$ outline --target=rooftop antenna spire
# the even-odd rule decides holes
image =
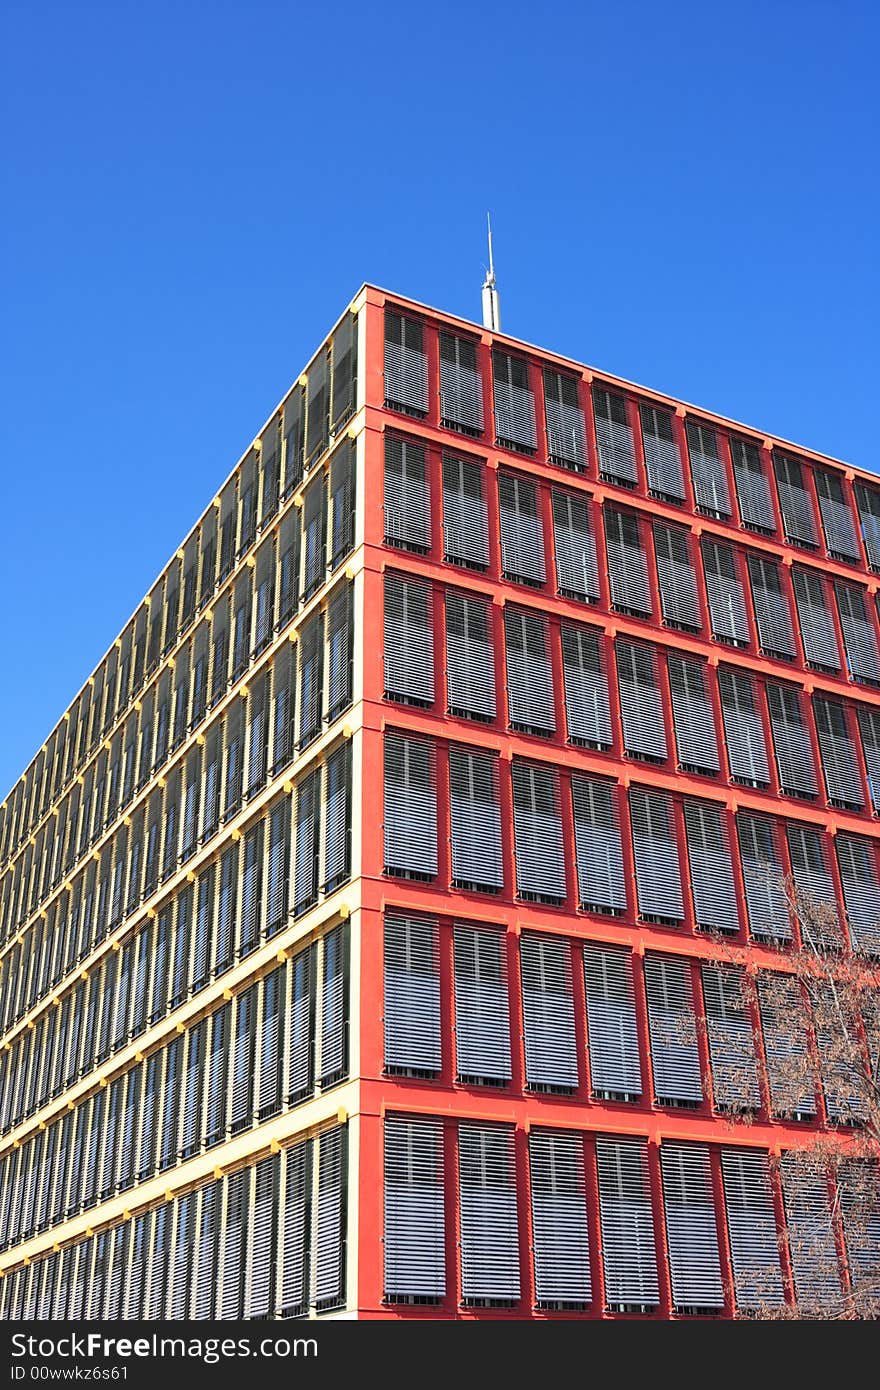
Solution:
[[[495,280],[491,220],[490,213],[487,214],[489,261],[489,267],[482,288],[482,319],[484,328],[497,332],[500,331],[500,302]]]

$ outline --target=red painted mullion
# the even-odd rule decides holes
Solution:
[[[448,705],[446,658],[445,587],[431,582],[430,587],[430,612],[434,662],[434,696],[433,709],[444,715]]]
[[[762,725],[767,756],[769,784],[762,794],[767,797],[775,797],[778,801],[781,797],[778,772],[775,755],[775,748],[766,689],[766,679],[780,679],[780,673],[770,670],[765,674],[753,675],[752,686],[757,711]],[[765,813],[772,816],[778,813],[778,806],[768,803]]]
[[[685,507],[691,514],[696,514],[696,505],[691,468],[686,426],[687,422],[686,413],[684,406],[679,406],[672,412],[673,418],[673,431],[674,439],[679,450],[679,455],[681,460],[685,491]]]
[[[719,452],[719,457],[724,469],[730,501],[731,513],[730,517],[726,524],[732,526],[736,526],[738,513],[738,501],[732,459],[729,434],[723,429],[716,429],[716,436]]]
[[[528,1126],[516,1126],[514,1133],[515,1178],[517,1203],[520,1279],[520,1316],[528,1317],[534,1309],[536,1298],[531,1217],[528,1136]]]
[[[593,403],[593,374],[589,370],[582,373],[580,393],[584,409],[584,419],[588,467],[588,475],[594,479],[599,479],[599,462]]]
[[[710,1170],[722,1282],[725,1300],[724,1309],[724,1317],[735,1318],[736,1311],[734,1278],[726,1214],[726,1206],[721,1165],[720,1147],[712,1143],[709,1147]]]
[[[802,476],[805,482],[805,487],[813,517],[815,531],[819,547],[824,547],[824,533],[818,499],[814,469],[813,465],[802,457],[799,459]]]
[[[693,936],[697,931],[690,877],[684,809],[684,794],[669,796],[672,826],[679,860],[679,873],[684,911],[683,930]]]
[[[713,1113],[713,1099],[712,1076],[708,1042],[708,1028],[703,999],[700,963],[693,959],[687,962],[690,978],[694,1020],[703,1094],[703,1099],[697,1113],[703,1113],[710,1117]]]
[[[578,1060],[578,1078],[577,1099],[582,1104],[588,1105],[591,1099],[586,1012],[586,994],[584,974],[583,942],[576,939],[570,941],[573,1004],[576,1048]]]
[[[671,1273],[667,1250],[666,1228],[659,1143],[655,1140],[650,1140],[647,1145],[647,1159],[649,1184],[654,1221],[655,1248],[658,1275],[659,1297],[658,1317],[668,1319],[673,1316]]]
[[[515,847],[515,831],[513,807],[513,795],[510,754],[508,750],[503,750],[498,756],[496,765],[498,778],[499,801],[501,825],[503,870],[504,883],[503,898],[509,904],[515,900],[516,890]]]
[[[771,440],[765,438],[764,443],[758,447],[763,471],[768,483],[771,501],[774,511],[776,528],[773,538],[784,545],[784,528],[773,457],[773,445]]]
[[[438,563],[442,562],[443,554],[443,469],[442,465],[443,451],[438,447],[429,445],[425,441],[426,473],[429,495],[430,517],[430,556]]]
[[[555,731],[551,738],[543,740],[546,744],[567,746],[564,674],[564,668],[562,656],[561,627],[557,616],[548,616],[544,621],[544,628],[550,662],[553,691]]]
[[[595,1145],[596,1134],[592,1131],[584,1134],[584,1156],[585,1190],[591,1274],[592,1308],[596,1315],[602,1316],[606,1305],[602,1251],[598,1173]]]
[[[514,924],[512,928],[508,926],[506,941],[510,1010],[512,1087],[517,1094],[527,1096],[525,1065],[525,1036],[520,967],[520,935],[518,925]]]
[[[737,798],[732,796],[721,810],[729,846],[739,921],[739,930],[736,936],[730,940],[745,949],[749,949],[748,924],[744,879],[740,854],[736,822]]]
[[[544,406],[544,388],[542,363],[530,357],[527,362],[528,382],[532,395],[535,420],[536,442],[535,458],[546,462],[555,469],[556,464],[550,464],[549,457],[548,437],[546,426],[546,414]]]
[[[550,485],[535,482],[538,518],[541,530],[545,570],[545,583],[543,587],[552,601],[555,597],[557,589],[556,570],[555,536],[552,511],[551,489]]]
[[[451,883],[452,873],[451,850],[449,750],[449,743],[444,739],[435,739],[434,744],[435,770],[438,812],[437,819],[438,864],[437,880],[439,884],[448,887]]]
[[[782,1186],[782,1177],[779,1162],[782,1151],[778,1144],[771,1155],[770,1168],[770,1180],[773,1206],[779,1240],[779,1247],[785,1302],[790,1307],[796,1307],[796,1298],[787,1221]]]
[[[631,956],[633,993],[639,1047],[640,1065],[642,1076],[642,1102],[640,1108],[646,1107],[650,1109],[654,1103],[654,1090],[651,1060],[650,1033],[644,971],[644,961],[645,951],[643,943],[638,941]]]
[[[458,1170],[458,1121],[446,1115],[443,1120],[445,1223],[446,1281],[446,1295],[442,1305],[453,1318],[461,1300],[461,1237]]]
[[[492,335],[483,331],[476,344],[477,368],[482,384],[484,421],[484,438],[489,448],[494,448],[496,435],[495,426],[494,395],[494,386],[492,356]]]

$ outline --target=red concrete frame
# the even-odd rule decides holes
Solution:
[[[658,1140],[693,1140],[710,1146],[727,1317],[732,1315],[730,1257],[721,1189],[719,1144],[740,1144],[776,1153],[799,1144],[822,1124],[796,1125],[770,1118],[765,1076],[761,1077],[763,1108],[748,1127],[713,1112],[709,1086],[698,1110],[661,1109],[651,1103],[651,1076],[644,1074],[641,1105],[592,1101],[586,1071],[586,1016],[580,946],[586,940],[628,946],[636,959],[650,949],[690,958],[695,1011],[702,1014],[698,961],[717,957],[717,947],[696,929],[687,891],[684,926],[672,930],[633,919],[593,917],[577,911],[570,792],[560,785],[570,894],[564,909],[517,902],[509,877],[514,833],[507,764],[515,756],[569,771],[618,778],[621,798],[632,783],[672,793],[678,848],[687,889],[687,861],[681,795],[811,824],[834,834],[839,829],[878,838],[877,817],[829,809],[823,802],[818,747],[813,746],[821,795],[812,803],[779,796],[765,695],[758,689],[772,782],[766,793],[676,771],[671,699],[665,673],[660,680],[670,757],[664,767],[623,760],[616,681],[609,680],[615,745],[600,755],[565,743],[558,625],[561,620],[600,629],[610,674],[610,645],[618,634],[701,659],[750,671],[761,688],[766,677],[844,699],[853,694],[851,682],[758,655],[754,614],[742,547],[781,561],[783,580],[795,618],[790,565],[817,566],[832,578],[866,580],[870,596],[878,589],[865,562],[860,570],[784,544],[779,528],[771,538],[740,529],[728,436],[750,437],[759,448],[773,498],[777,497],[770,442],[703,411],[696,418],[717,428],[733,507],[729,523],[695,514],[687,460],[684,408],[667,398],[603,377],[601,383],[626,394],[641,483],[635,492],[598,481],[590,370],[368,287],[366,301],[364,660],[360,1014],[361,1090],[358,1214],[358,1315],[365,1318],[551,1318],[533,1309],[526,1146],[531,1124],[584,1132],[594,1299],[584,1318],[605,1317],[593,1135],[605,1133],[647,1138],[661,1296],[655,1318],[673,1317],[662,1213]],[[639,514],[644,532],[653,517],[690,529],[692,557],[702,535],[734,545],[753,637],[747,650],[661,627],[656,567],[649,559],[654,617],[650,624],[610,611],[600,507],[605,498]],[[480,592],[489,602],[495,639],[497,718],[489,726],[446,716],[443,603],[434,602],[436,700],[431,711],[393,704],[383,699],[383,571],[419,576],[435,588]],[[438,1308],[383,1303],[383,1118],[386,1113],[444,1116],[447,1225],[447,1296]],[[457,1190],[457,1119],[516,1125],[522,1302],[515,1310],[460,1309],[456,1301],[460,1272]],[[443,451],[485,462],[487,480],[499,466],[545,484],[540,493],[548,580],[542,592],[507,581],[499,573],[497,489],[487,485],[490,563],[486,573],[463,571],[442,562],[441,459]],[[386,905],[439,918],[443,1072],[434,1081],[383,1076],[383,915]],[[455,1084],[452,925],[455,919],[494,925],[506,933],[511,1000],[512,1086],[503,1092]],[[564,935],[570,941],[580,1081],[574,1096],[534,1095],[523,1090],[518,939],[524,929]],[[383,731],[385,726],[431,737],[437,742],[439,872],[430,884],[389,879],[383,875]],[[499,897],[450,890],[446,764],[446,743],[477,744],[499,754],[505,885]],[[548,615],[557,709],[557,735],[537,740],[508,731],[503,700],[502,608],[508,603]],[[384,430],[418,438],[426,447],[432,507],[430,556],[413,555],[383,545]],[[600,571],[600,601],[592,607],[557,596],[548,485],[589,499]],[[422,321],[429,376],[429,409],[424,421],[384,409],[383,315],[386,302]],[[438,327],[476,339],[484,397],[484,435],[476,439],[439,427]],[[491,344],[527,358],[535,400],[538,447],[533,458],[497,448],[493,438]],[[565,470],[547,461],[540,372],[544,364],[580,374],[589,463],[586,474]],[[675,409],[674,429],[683,457],[687,499],[683,508],[648,497],[638,407],[639,399]],[[759,968],[786,969],[784,953],[748,940],[744,909],[730,950]],[[650,1072],[646,1005],[640,969],[633,970],[642,1068]],[[715,682],[709,680],[720,751],[725,740]],[[815,460],[843,475],[839,464],[782,445],[806,463]],[[880,708],[880,693],[859,686],[857,698]],[[813,482],[808,483],[818,536],[824,536]],[[625,873],[633,885],[632,852],[623,835]],[[789,854],[780,820],[776,835],[786,868]],[[709,1073],[706,1040],[698,1028],[704,1077]],[[702,610],[707,611],[701,565],[695,564]],[[792,1297],[790,1264],[784,1254],[783,1269],[789,1301]],[[781,1219],[782,1191],[774,1178],[774,1204]],[[840,892],[836,855],[828,853],[829,867]],[[844,486],[850,503],[854,473],[848,469]],[[741,871],[734,853],[734,875],[742,899]]]

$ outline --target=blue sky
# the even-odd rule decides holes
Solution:
[[[259,426],[364,279],[468,317],[478,316],[485,208],[492,207],[506,331],[877,470],[877,426],[878,6],[870,0],[766,0],[762,3],[585,3],[471,5],[238,3],[44,3],[7,0],[0,41],[5,160],[2,386],[0,796],[16,779]]]

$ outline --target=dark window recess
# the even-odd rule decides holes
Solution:
[[[296,787],[296,837],[294,879],[294,914],[299,916],[318,901],[319,879],[321,768],[315,768],[312,772],[301,778]]]
[[[439,335],[440,374],[440,407],[441,425],[475,437],[483,432],[484,424],[482,383],[477,366],[477,348],[473,341],[442,332]]]
[[[545,415],[549,459],[560,466],[579,472],[586,471],[587,461],[586,438],[584,420],[578,397],[578,382],[576,378],[545,368],[543,374]]]
[[[687,424],[687,438],[696,509],[699,513],[719,519],[727,519],[731,514],[731,502],[725,465],[720,453],[717,434],[712,428],[689,420]]]
[[[331,893],[350,877],[351,857],[351,742],[346,742],[336,748],[327,758],[325,773],[325,794],[324,807],[325,823],[324,880],[321,888],[325,894]]]
[[[496,442],[501,446],[520,452],[533,454],[537,446],[534,397],[529,382],[528,364],[524,359],[496,350],[492,353]]]
[[[318,611],[304,624],[300,634],[299,649],[299,706],[300,718],[298,747],[300,751],[309,745],[321,733],[323,709],[324,614]]]
[[[329,353],[325,347],[315,358],[307,371],[306,400],[305,466],[307,470],[327,448],[329,439]]]
[[[284,483],[281,500],[286,500],[297,488],[303,476],[303,459],[305,439],[304,432],[304,390],[296,386],[284,404],[283,423],[284,453]]]
[[[385,389],[385,405],[422,419],[428,412],[428,381],[427,360],[423,344],[423,328],[421,322],[404,316],[386,308],[385,315],[384,371]]]
[[[386,544],[417,553],[427,553],[430,548],[430,497],[426,471],[425,451],[422,445],[391,435],[385,435],[384,499],[384,536]]]
[[[336,451],[331,459],[329,471],[330,527],[330,545],[329,568],[332,573],[353,548],[355,536],[356,462],[355,447],[353,441],[345,441]]]
[[[592,394],[598,458],[599,476],[604,480],[614,482],[633,489],[639,481],[631,426],[628,419],[627,404],[624,397],[593,384]]]
[[[327,615],[328,709],[324,717],[326,723],[332,722],[351,703],[352,695],[353,633],[353,586],[351,582],[336,591],[328,604]]]
[[[308,599],[323,583],[326,576],[326,561],[327,557],[326,540],[327,502],[326,474],[322,471],[305,490],[302,512],[303,588],[303,599]]]
[[[674,503],[682,503],[686,497],[681,456],[674,432],[674,418],[670,412],[640,403],[640,416],[648,486],[652,496]]]

